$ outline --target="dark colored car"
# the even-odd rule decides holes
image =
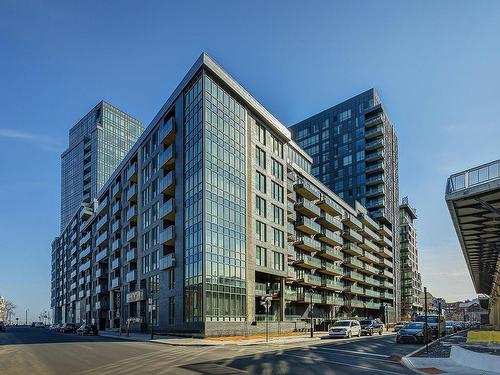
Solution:
[[[405,324],[405,326],[398,331],[396,338],[396,343],[424,343],[429,341],[432,339],[432,335],[431,328],[427,326],[427,336],[426,333],[426,326],[424,322],[410,322]]]
[[[362,320],[360,321],[361,329],[361,334],[364,335],[368,335],[372,336],[375,333],[379,333],[377,334],[382,335],[384,328],[384,324],[376,320]]]
[[[445,320],[443,316],[433,315],[427,315],[427,321],[428,325],[431,329],[433,337],[441,337],[445,336],[446,332]],[[426,322],[426,318],[424,315],[420,315],[416,317],[416,322],[422,322],[422,323]]]
[[[77,331],[76,331],[78,335],[83,335],[81,336],[88,335],[97,335],[98,332],[97,327],[96,325],[83,324],[83,325],[79,327]]]
[[[2,321],[0,321],[0,332],[5,332],[6,330],[6,326],[4,322]]]
[[[60,331],[60,332],[65,333],[76,333],[77,329],[77,327],[75,323],[65,323],[61,326]]]

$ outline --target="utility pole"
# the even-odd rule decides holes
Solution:
[[[428,315],[427,296],[427,289],[428,288],[424,287],[424,309],[425,319],[424,328],[425,334],[426,350],[427,356],[429,352],[428,341],[429,341],[428,334]]]
[[[311,319],[310,326],[310,336],[312,339],[314,334],[313,315],[313,294],[314,290],[312,289],[310,289],[310,321]]]

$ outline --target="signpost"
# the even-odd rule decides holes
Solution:
[[[271,306],[272,296],[268,294],[267,294],[261,297],[261,305],[265,307],[266,315],[265,313],[266,329],[266,342],[268,342],[269,338],[268,318],[268,316],[269,310]]]

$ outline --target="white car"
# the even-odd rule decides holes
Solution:
[[[329,337],[340,337],[349,338],[353,336],[361,337],[361,326],[357,320],[339,320],[332,325],[329,330]]]

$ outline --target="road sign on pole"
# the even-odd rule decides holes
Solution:
[[[269,336],[268,320],[268,316],[269,310],[271,306],[272,296],[268,295],[265,295],[261,297],[261,305],[264,306],[266,312],[265,316],[266,320],[266,342],[268,342]]]

